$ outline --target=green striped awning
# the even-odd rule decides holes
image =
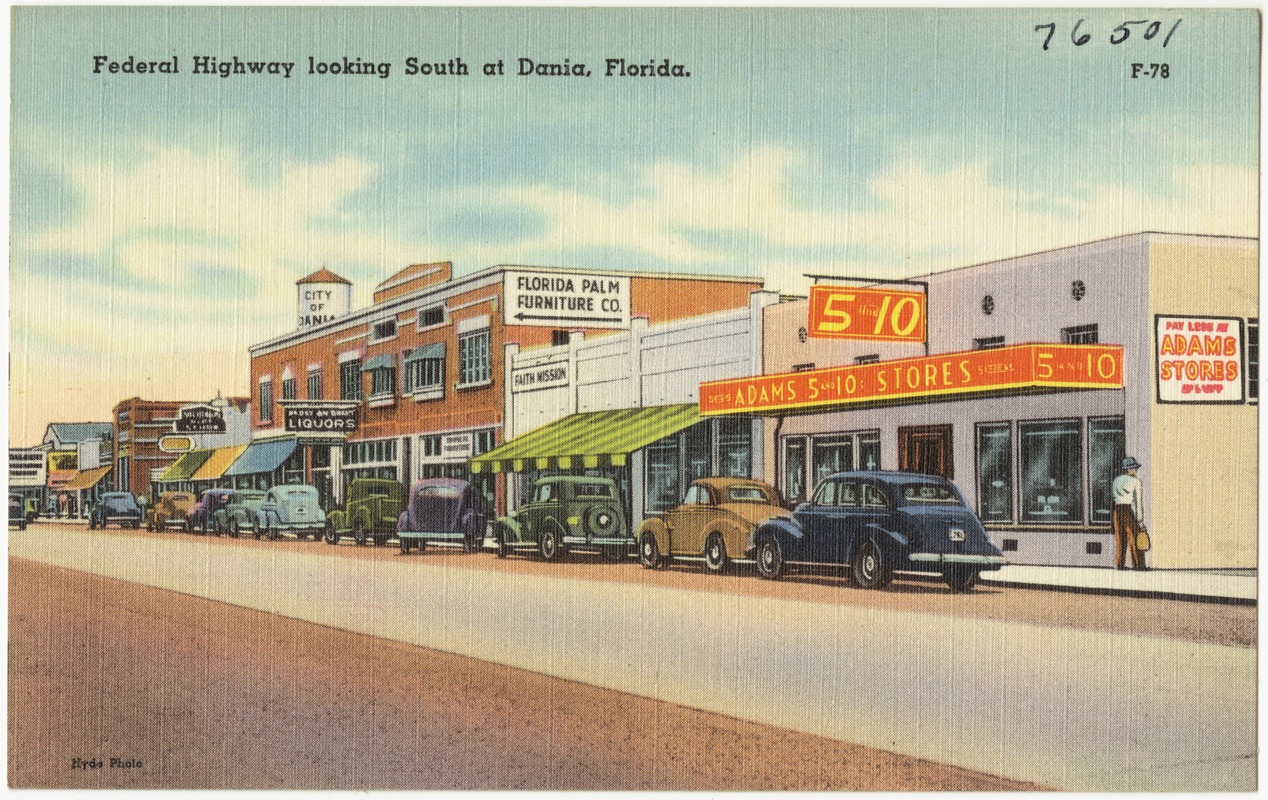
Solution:
[[[554,468],[624,466],[630,453],[701,421],[698,404],[689,404],[592,412],[574,414],[520,436],[472,459],[470,468],[474,472],[521,471]]]
[[[158,478],[158,482],[165,482],[187,480],[208,460],[215,451],[211,449],[201,449],[187,452],[178,459]]]

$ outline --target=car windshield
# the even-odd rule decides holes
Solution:
[[[741,485],[729,487],[727,493],[730,502],[746,502],[770,504],[776,503],[769,491],[762,487],[754,485]]]
[[[137,507],[132,498],[127,496],[110,496],[108,495],[103,498],[103,503],[106,508],[112,511],[129,511]]]
[[[902,496],[906,504],[937,504],[960,505],[961,499],[956,491],[949,484],[920,482],[906,484],[901,487]]]
[[[425,497],[434,498],[458,499],[461,493],[455,488],[447,486],[427,486],[420,489],[420,495]]]

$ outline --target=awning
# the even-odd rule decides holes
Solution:
[[[552,468],[624,466],[630,453],[699,422],[701,418],[697,404],[676,405],[574,414],[518,437],[471,460],[472,472],[520,471]]]
[[[224,476],[246,475],[273,472],[293,453],[297,445],[297,440],[293,437],[263,440],[252,442],[224,473]]]
[[[393,356],[390,354],[381,354],[367,359],[361,368],[361,372],[367,372],[381,368],[388,368],[393,366]]]
[[[212,454],[190,478],[194,481],[215,480],[221,478],[225,472],[247,448],[248,444],[215,449]]]
[[[444,342],[438,342],[413,349],[405,356],[403,362],[406,364],[421,360],[434,359],[444,359],[446,350]]]
[[[158,482],[167,482],[188,480],[211,455],[214,451],[210,449],[191,450],[184,454],[166,470],[158,480]]]
[[[111,465],[97,468],[81,471],[72,479],[61,487],[59,487],[65,490],[83,490],[92,488],[104,478],[112,470]]]

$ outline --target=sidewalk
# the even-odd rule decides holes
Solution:
[[[1105,568],[1020,565],[1009,564],[998,571],[981,573],[981,584],[1009,587],[1047,589],[1076,592],[1251,605],[1257,605],[1258,582],[1256,570],[1240,569],[1151,569],[1143,572]],[[84,519],[40,518],[41,522],[74,525],[87,529]]]
[[[1227,570],[1151,569],[1146,571],[1120,570],[1108,568],[1007,565],[998,571],[981,573],[981,583],[1000,586],[1051,589],[1089,593],[1190,600],[1253,605],[1257,603],[1257,572],[1253,570]]]

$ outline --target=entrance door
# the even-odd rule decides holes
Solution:
[[[950,480],[954,478],[952,447],[952,425],[947,425],[899,427],[898,431],[899,470],[908,472],[929,474],[941,476]]]

